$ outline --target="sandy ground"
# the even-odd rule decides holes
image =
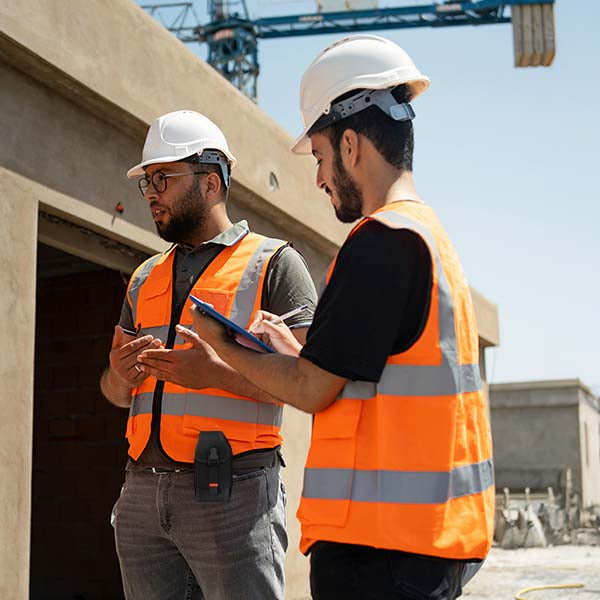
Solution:
[[[524,588],[535,586],[574,583],[583,583],[586,587],[579,589],[569,589],[534,591],[522,595],[528,600],[600,600],[600,546],[565,546],[508,550],[493,548],[482,568],[464,588],[462,597],[466,600],[505,600],[514,599],[517,593]]]

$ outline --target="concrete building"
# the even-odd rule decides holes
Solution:
[[[564,485],[565,469],[571,469],[574,492],[578,494],[581,509],[600,504],[600,401],[579,379],[567,380],[490,384],[489,390],[494,448],[495,473],[497,490],[501,491],[505,486],[514,492],[522,492],[526,486],[533,491],[545,492],[548,486],[552,486],[555,493]]]
[[[326,198],[315,188],[313,160],[288,153],[291,137],[138,7],[128,0],[89,0],[84,7],[74,0],[35,0],[25,3],[0,3],[0,209],[2,240],[0,247],[0,326],[5,334],[1,360],[0,481],[0,598],[121,598],[121,585],[108,516],[121,486],[126,455],[125,428],[126,412],[109,405],[101,396],[98,386],[129,273],[146,257],[164,249],[135,184],[124,177],[125,169],[138,161],[147,126],[157,115],[185,107],[203,112],[222,127],[240,164],[235,170],[229,210],[234,219],[247,218],[255,231],[292,240],[305,257],[317,282],[348,231],[336,221]],[[287,408],[284,424],[290,543],[286,566],[289,598],[308,597],[307,559],[298,552],[299,527],[295,518],[311,421],[309,416]],[[494,305],[475,293],[482,348],[498,342],[497,312]],[[125,207],[122,214],[114,209],[119,202]]]

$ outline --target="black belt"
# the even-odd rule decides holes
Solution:
[[[262,468],[271,468],[280,465],[285,466],[279,447],[262,450],[254,450],[245,452],[234,456],[232,465],[233,473],[237,474],[249,472]],[[157,474],[180,473],[190,473],[194,472],[194,468],[191,463],[190,466],[184,466],[173,468],[151,467],[145,467],[142,472]]]

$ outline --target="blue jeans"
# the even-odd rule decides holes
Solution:
[[[123,489],[114,509],[115,540],[126,600],[284,600],[284,559],[287,543],[285,524],[285,493],[277,466],[234,476],[231,499],[225,503],[199,503],[194,496],[194,472],[156,474],[143,472],[128,471]]]

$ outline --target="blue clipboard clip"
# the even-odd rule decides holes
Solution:
[[[251,333],[246,330],[217,311],[210,305],[196,297],[190,294],[190,298],[202,313],[213,318],[226,327],[232,334],[240,336],[249,342],[253,345],[258,347],[255,351],[262,351],[268,353],[274,353],[275,351]],[[248,346],[242,342],[238,341],[242,345],[255,349],[250,346]]]

